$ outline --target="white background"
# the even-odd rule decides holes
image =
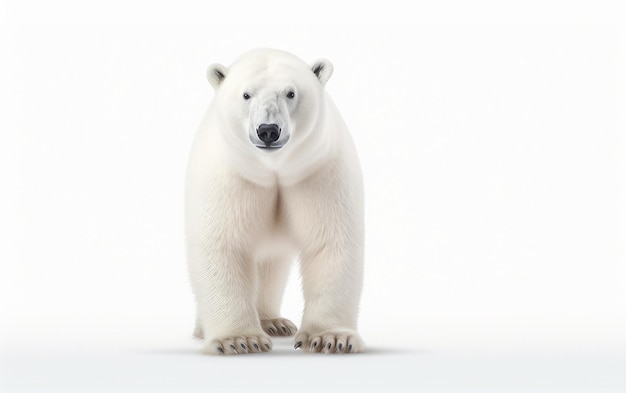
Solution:
[[[1,9],[1,132],[2,202],[0,382],[1,390],[155,390],[174,391],[233,387],[349,389],[415,387],[437,391],[495,389],[621,391],[626,385],[626,150],[626,13],[617,2],[410,2],[224,1],[198,2],[132,1],[82,2],[3,2]],[[366,270],[360,326],[371,353],[353,357],[312,356],[291,350],[289,340],[277,340],[274,354],[227,359],[199,356],[200,343],[190,339],[194,316],[185,260],[182,207],[185,164],[193,135],[212,94],[204,72],[210,62],[231,63],[242,51],[261,46],[285,49],[310,62],[321,56],[331,59],[336,70],[327,87],[350,126],[361,158],[366,184]],[[302,308],[295,268],[282,311],[298,323]]]

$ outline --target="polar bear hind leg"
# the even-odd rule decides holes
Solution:
[[[297,328],[290,320],[281,317],[280,312],[280,308],[285,287],[288,277],[293,258],[290,253],[285,253],[279,256],[267,257],[259,263],[258,284],[258,292],[257,307],[261,325],[264,331],[271,336],[290,336],[296,334]]]

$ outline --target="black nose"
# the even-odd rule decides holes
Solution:
[[[266,144],[270,144],[278,140],[280,135],[281,129],[277,124],[261,124],[257,129],[257,134],[260,140]]]

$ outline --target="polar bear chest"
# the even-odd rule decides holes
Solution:
[[[268,261],[275,257],[294,256],[297,252],[297,245],[293,235],[288,229],[288,224],[285,219],[285,215],[281,205],[281,199],[279,194],[277,198],[273,213],[274,220],[262,232],[257,238],[252,249],[252,255],[255,260],[259,262]]]

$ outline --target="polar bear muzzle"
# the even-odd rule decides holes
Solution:
[[[281,137],[281,128],[278,124],[272,123],[262,123],[256,127],[256,135],[250,134],[250,140],[255,147],[265,150],[276,150],[284,147],[290,138],[289,132]]]
[[[260,140],[265,143],[266,147],[269,147],[272,143],[277,141],[279,139],[281,130],[277,124],[260,124],[257,129],[257,134]]]

